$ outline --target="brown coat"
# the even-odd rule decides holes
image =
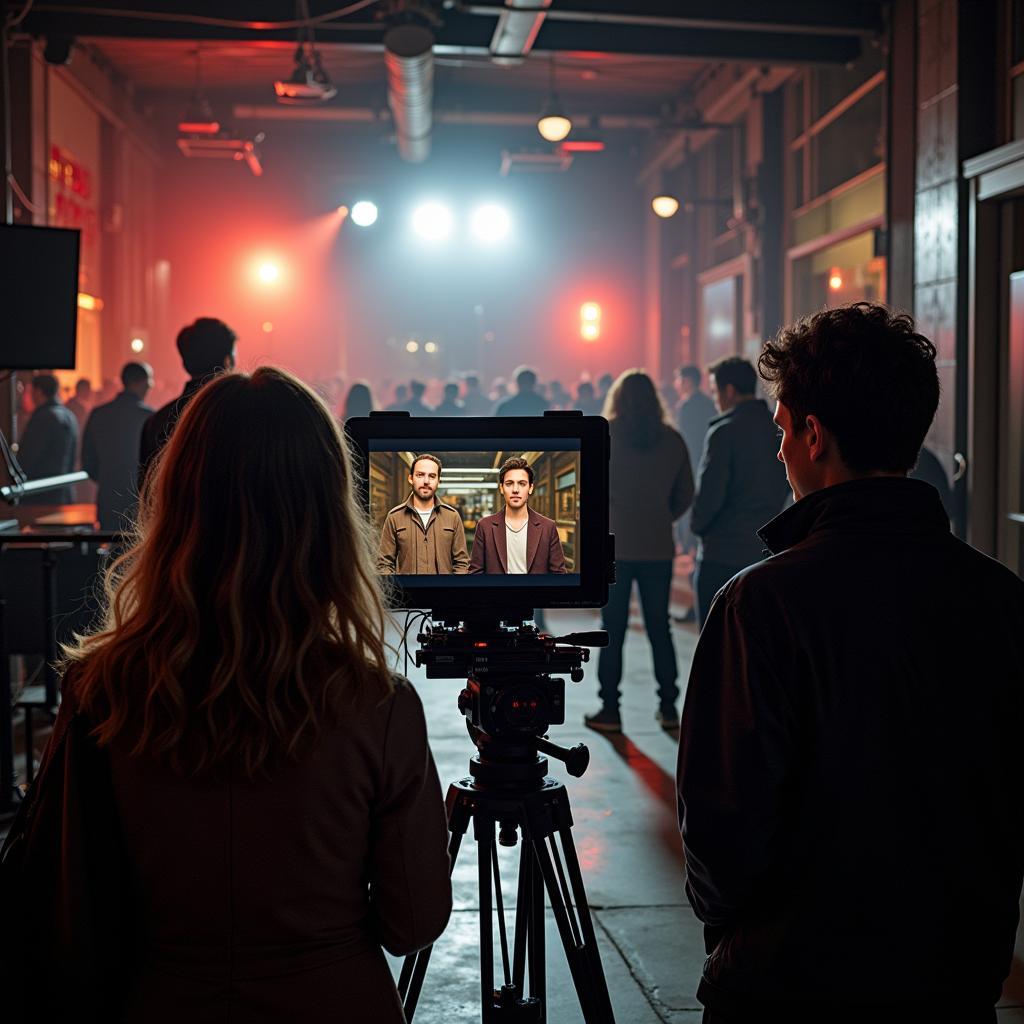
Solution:
[[[113,785],[135,875],[136,898],[146,939],[142,969],[131,985],[124,1024],[262,1024],[277,1021],[302,1024],[344,1020],[396,1024],[405,1020],[381,947],[402,955],[432,942],[444,930],[451,907],[445,814],[419,696],[402,680],[392,698],[355,708],[343,725],[325,736],[312,753],[270,780],[184,780],[149,762],[132,759],[115,743],[112,752]]]
[[[565,574],[566,570],[563,553],[555,522],[531,509],[529,514],[526,561],[529,574]],[[507,551],[505,514],[504,510],[500,513],[482,518],[477,525],[469,573],[507,574]]]
[[[458,510],[435,499],[435,506],[425,529],[410,495],[407,501],[389,511],[382,528],[377,560],[377,571],[382,574],[467,574],[469,563],[464,524]]]

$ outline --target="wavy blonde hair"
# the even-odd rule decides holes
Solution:
[[[342,719],[345,705],[362,698],[382,699],[392,691],[386,636],[388,616],[373,563],[369,525],[357,502],[348,446],[324,403],[297,378],[279,369],[262,367],[253,374],[227,373],[206,384],[189,404],[143,489],[136,535],[128,550],[113,563],[105,581],[105,614],[98,628],[65,649],[66,666],[74,672],[73,689],[102,746],[121,736],[130,742],[132,756],[149,755],[188,776],[229,766],[252,778],[307,750],[323,728]]]

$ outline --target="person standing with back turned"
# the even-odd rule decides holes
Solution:
[[[168,441],[180,415],[201,387],[218,373],[235,367],[237,334],[226,324],[216,318],[202,317],[182,329],[177,336],[176,345],[189,378],[181,395],[158,410],[144,424],[140,445],[139,462],[139,485],[140,493],[150,465]]]
[[[730,356],[709,368],[713,400],[721,414],[709,424],[697,474],[697,490],[691,513],[690,528],[699,539],[694,585],[696,594],[698,625],[702,627],[716,593],[733,575],[762,557],[763,547],[756,530],[780,511],[788,493],[785,471],[776,458],[778,432],[765,401],[756,398],[757,375],[749,360]]]
[[[1024,583],[1008,569],[955,538],[935,488],[908,477],[939,404],[935,346],[915,330],[913,320],[876,304],[860,303],[821,312],[782,331],[760,355],[761,373],[776,398],[780,451],[796,503],[763,527],[759,535],[773,555],[733,577],[716,599],[696,647],[685,701],[677,778],[689,902],[704,926],[708,956],[698,991],[708,1024],[911,1024],[995,1024],[994,1004],[1011,967],[1024,869],[1024,757]]]

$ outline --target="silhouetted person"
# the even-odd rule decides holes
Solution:
[[[351,386],[346,397],[343,416],[343,420],[347,421],[354,417],[365,417],[370,415],[374,408],[374,403],[372,393],[368,384],[364,382],[354,382]]]
[[[699,539],[695,584],[698,622],[702,627],[716,593],[733,575],[761,558],[763,547],[756,530],[780,511],[788,493],[784,469],[776,459],[778,432],[765,401],[755,398],[757,376],[750,361],[732,356],[713,365],[709,371],[714,401],[721,414],[710,422],[697,474],[697,490],[691,513],[690,528]]]
[[[705,438],[710,421],[718,414],[713,399],[701,390],[702,375],[699,367],[691,364],[680,367],[676,379],[676,390],[679,396],[679,400],[675,410],[676,425],[686,444],[694,466],[699,464]]]
[[[410,395],[406,407],[412,416],[429,416],[433,415],[433,409],[422,400],[426,390],[426,385],[421,381],[413,379],[410,383]]]
[[[908,475],[912,479],[922,480],[935,488],[937,492],[949,518],[953,519],[953,494],[949,479],[940,461],[930,448],[923,446],[916,464]]]
[[[862,303],[823,311],[783,330],[760,354],[760,371],[775,398],[783,461],[796,502],[760,531],[771,556],[734,577],[717,597],[695,649],[679,741],[678,792],[690,904],[704,927],[708,955],[698,993],[709,1021],[870,1022],[936,1021],[945,1024],[995,1024],[994,1005],[1011,965],[1024,869],[1024,817],[1019,811],[1024,782],[1024,583],[1007,568],[956,540],[934,488],[907,478],[940,401],[935,346],[915,331],[912,319],[876,305]]]
[[[557,380],[550,381],[548,389],[548,398],[550,403],[550,407],[556,409],[567,409],[571,408],[572,397],[566,390],[561,381]]]
[[[95,398],[90,381],[86,378],[80,378],[75,385],[74,395],[66,404],[66,408],[73,413],[78,424],[80,437],[83,431]]]
[[[464,413],[468,416],[489,416],[493,407],[493,403],[483,392],[480,385],[479,377],[475,374],[467,374],[464,379],[464,391],[462,399],[464,407]]]
[[[611,373],[604,373],[598,379],[596,390],[596,396],[602,410],[615,379]]]
[[[393,412],[402,411],[408,411],[408,403],[409,389],[406,384],[400,383],[395,386],[394,393],[394,401],[385,407],[385,411]]]
[[[32,377],[31,387],[34,410],[26,425],[17,454],[18,461],[30,481],[74,472],[78,439],[78,426],[74,415],[60,400],[58,379],[51,374],[43,373]],[[71,484],[29,495],[21,499],[23,504],[70,504],[73,500],[73,490]]]
[[[537,379],[536,372],[524,366],[518,368],[514,375],[516,383],[517,393],[511,397],[505,399],[498,404],[494,411],[494,416],[540,416],[549,408],[547,400],[536,392]]]
[[[650,377],[641,370],[625,371],[611,387],[603,412],[610,425],[610,531],[615,536],[616,578],[601,617],[610,640],[598,655],[598,677],[602,709],[584,718],[584,725],[602,732],[621,731],[620,704],[624,646],[634,581],[637,586],[653,660],[658,692],[657,721],[670,732],[678,729],[678,667],[669,624],[669,610],[675,546],[671,526],[689,507],[695,490],[686,444],[670,422],[670,417]]]
[[[220,319],[203,317],[183,328],[177,336],[176,345],[189,378],[181,395],[162,407],[150,417],[144,425],[140,444],[139,463],[139,480],[140,488],[150,465],[169,438],[181,413],[201,387],[216,374],[234,368],[237,335]]]
[[[466,414],[465,406],[459,398],[459,385],[454,382],[449,382],[444,385],[442,402],[433,410],[435,416],[462,416]]]
[[[123,391],[110,402],[96,407],[87,421],[82,444],[82,467],[97,484],[97,517],[103,531],[126,530],[134,519],[137,507],[137,487],[138,457],[143,426],[154,410],[143,401],[153,384],[152,370],[147,363],[128,362],[121,371]]]
[[[572,408],[580,410],[586,415],[601,415],[602,408],[597,399],[593,383],[589,381],[580,381],[576,389],[576,400]]]

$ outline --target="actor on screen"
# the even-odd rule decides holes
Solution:
[[[534,470],[525,459],[513,457],[506,460],[499,471],[499,484],[505,504],[503,512],[482,518],[477,526],[469,573],[504,574],[565,574],[566,570],[563,553],[555,522],[529,508],[529,499],[534,489]]]
[[[407,477],[412,489],[407,501],[390,510],[383,525],[377,561],[378,572],[382,574],[466,574],[470,566],[462,517],[457,509],[440,501],[436,496],[442,468],[440,460],[435,455],[425,454],[415,458]]]

